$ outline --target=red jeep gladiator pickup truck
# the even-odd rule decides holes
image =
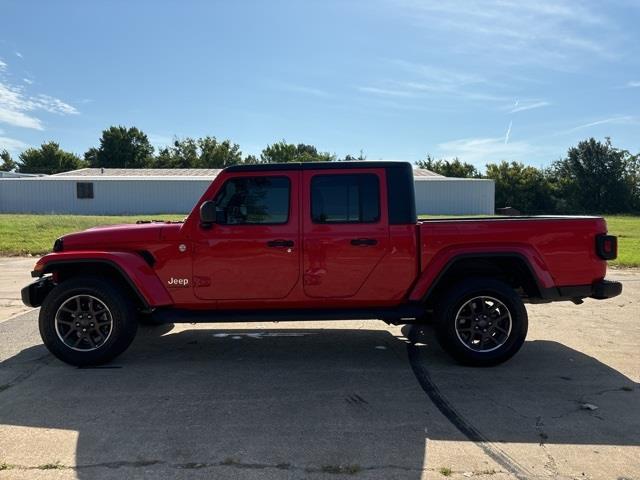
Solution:
[[[457,219],[417,221],[412,168],[408,162],[357,162],[247,165],[227,167],[215,179],[183,222],[140,222],[134,225],[105,226],[70,234],[55,241],[53,252],[39,259],[31,275],[40,279],[22,290],[23,303],[40,309],[39,326],[44,345],[57,357],[73,365],[102,364],[122,353],[134,339],[139,319],[153,323],[342,319],[379,319],[396,324],[432,320],[442,347],[461,363],[483,366],[501,363],[515,354],[524,342],[528,326],[525,302],[573,301],[580,304],[583,298],[605,299],[621,294],[622,284],[605,280],[607,261],[617,256],[616,237],[607,235],[605,220],[595,217],[530,217]]]

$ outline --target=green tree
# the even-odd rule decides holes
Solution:
[[[98,163],[97,157],[98,153],[98,149],[94,147],[92,147],[84,153],[84,160],[88,165],[93,166],[97,165]]]
[[[254,155],[250,154],[246,156],[243,161],[244,164],[255,164],[259,163],[259,159]]]
[[[304,144],[290,144],[283,140],[282,141],[269,145],[262,151],[260,161],[262,163],[281,163],[304,162],[313,162],[336,161],[336,156],[326,152],[318,152],[315,146]]]
[[[200,155],[198,165],[201,168],[224,168],[228,166],[235,165],[242,163],[242,153],[238,144],[233,143],[229,140],[219,141],[213,136],[208,136],[199,139],[197,143],[200,150]]]
[[[19,172],[24,173],[53,174],[82,168],[87,165],[77,155],[60,149],[59,144],[52,141],[47,143],[43,143],[40,148],[30,148],[26,150],[19,155]]]
[[[550,170],[553,189],[560,210],[564,212],[576,212],[617,213],[631,211],[637,199],[638,181],[637,159],[627,151],[613,147],[609,137],[603,142],[590,138],[569,149],[566,157],[553,163]]]
[[[154,161],[153,166],[157,168],[224,168],[228,166],[243,163],[242,156],[239,145],[231,142],[230,140],[219,141],[214,137],[208,136],[202,138],[196,139],[188,137],[183,139],[175,139],[173,145],[160,149]]]
[[[363,161],[367,159],[367,158],[362,149],[361,149],[358,156],[356,157],[352,155],[348,154],[345,157],[342,161]]]
[[[9,152],[4,148],[0,154],[0,160],[2,160],[2,164],[0,166],[0,171],[4,171],[9,172],[14,171],[18,166],[16,162],[12,158]]]
[[[486,177],[495,180],[495,203],[497,207],[513,207],[525,213],[531,214],[544,213],[552,213],[554,209],[554,204],[548,179],[544,172],[540,169],[517,162],[508,162],[504,161],[498,164],[486,164]]]
[[[86,152],[85,156],[92,167],[119,168],[142,168],[147,167],[152,163],[154,150],[147,137],[144,133],[135,127],[128,128],[121,126],[112,126],[102,132],[99,149],[91,149]]]
[[[188,137],[183,139],[175,139],[172,145],[160,149],[153,163],[153,168],[196,168],[198,164],[200,154],[199,153],[197,141]]]
[[[476,178],[480,177],[480,174],[474,165],[465,162],[461,162],[456,156],[453,160],[441,159],[436,160],[428,154],[425,160],[416,161],[418,168],[430,170],[431,171],[447,177],[468,178]]]
[[[631,210],[634,212],[640,212],[640,153],[633,156],[630,156],[628,163],[628,176],[627,181],[631,195]]]

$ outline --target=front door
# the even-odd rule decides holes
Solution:
[[[196,295],[200,299],[219,300],[279,299],[286,297],[298,282],[300,253],[298,198],[299,171],[281,173],[255,172],[238,173],[226,179],[214,199],[220,215],[219,221],[208,228],[197,226],[193,269]]]
[[[304,233],[303,276],[305,294],[310,297],[321,298],[346,298],[355,296],[365,283],[368,277],[387,251],[389,242],[388,212],[380,206],[386,205],[386,191],[385,172],[381,169],[337,169],[333,170],[303,170],[304,198],[303,229]]]

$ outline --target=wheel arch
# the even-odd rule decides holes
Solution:
[[[420,301],[427,305],[431,305],[445,292],[458,282],[469,277],[490,277],[503,282],[512,287],[525,299],[531,301],[541,301],[546,297],[548,288],[543,285],[539,277],[526,256],[518,252],[489,252],[485,253],[468,253],[456,255],[449,259],[428,287],[419,297]]]
[[[113,281],[122,287],[135,298],[138,306],[146,309],[150,308],[149,300],[144,296],[123,269],[117,263],[107,260],[102,260],[80,259],[78,260],[65,260],[52,262],[45,267],[42,273],[50,273],[54,274],[56,283],[61,283],[69,279],[74,278],[79,276],[94,275]]]
[[[51,258],[43,257],[36,267],[33,275],[40,276],[48,273],[52,274],[56,283],[61,283],[68,279],[89,274],[110,279],[120,286],[135,299],[138,307],[148,311],[157,306],[172,304],[172,299],[152,269],[141,257],[128,253],[120,253],[117,258],[110,258],[106,255],[86,257],[75,256],[71,258],[60,258],[62,254],[51,254],[59,258]]]

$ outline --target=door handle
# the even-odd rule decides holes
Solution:
[[[293,247],[295,243],[291,240],[287,240],[279,239],[277,240],[272,240],[267,242],[267,246],[273,248],[280,248]]]
[[[368,238],[356,238],[358,239],[353,239],[350,241],[351,245],[356,246],[373,246],[377,244],[378,243],[376,239]]]

